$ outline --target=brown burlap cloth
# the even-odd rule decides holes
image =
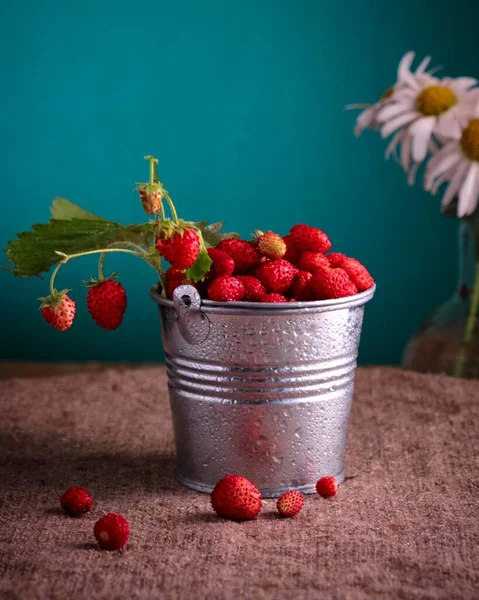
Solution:
[[[241,524],[218,519],[210,508],[208,496],[181,488],[174,480],[173,441],[164,370],[163,367],[38,379],[14,379],[1,383],[0,509],[0,597],[17,599],[176,598],[220,598],[456,599],[479,598],[478,478],[479,383],[381,368],[358,370],[346,464],[348,478],[335,499],[327,500],[308,495],[303,512],[294,519],[277,519],[274,500],[266,500],[258,519]],[[124,553],[100,551],[92,535],[94,521],[107,511],[124,513],[131,525],[131,537]],[[82,519],[70,519],[59,510],[59,495],[71,485],[85,486],[95,497],[94,511]]]

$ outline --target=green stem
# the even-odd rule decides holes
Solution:
[[[114,248],[109,248],[105,249],[95,250],[68,255],[64,253],[56,251],[56,253],[64,258],[57,265],[52,273],[50,280],[50,293],[53,294],[54,290],[54,284],[55,278],[59,271],[62,266],[72,259],[80,257],[99,253],[118,252],[126,253],[143,258],[140,253],[130,250],[126,249]]]
[[[474,286],[471,298],[470,310],[466,324],[466,328],[463,340],[456,363],[454,373],[455,377],[462,377],[464,373],[464,368],[467,355],[467,346],[472,341],[473,341],[476,324],[479,311],[479,261],[476,265],[475,278]]]
[[[166,190],[164,195],[169,205],[170,209],[172,213],[173,218],[176,224],[178,224],[179,221],[175,207],[168,193],[167,194]]]
[[[156,167],[157,162],[158,164],[158,159],[151,155],[148,155],[144,157],[145,160],[149,160],[150,163],[149,168],[149,184],[152,185],[155,183]]]
[[[108,246],[106,250],[117,249],[124,249],[133,248],[137,251],[139,256],[147,261],[152,267],[156,269],[156,268],[148,259],[148,253],[140,246],[131,242],[114,242]],[[99,259],[98,264],[98,274],[100,280],[104,279],[103,267],[106,256],[106,251],[103,251]]]

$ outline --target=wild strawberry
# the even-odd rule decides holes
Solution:
[[[235,277],[225,275],[215,278],[208,288],[208,296],[211,300],[223,302],[232,301],[242,301],[245,295],[245,286]]]
[[[175,231],[174,226],[162,233],[156,239],[156,247],[160,255],[173,266],[183,271],[189,269],[195,262],[198,256],[200,248],[200,239],[197,233],[193,227],[183,227]]]
[[[185,273],[174,267],[170,267],[165,271],[165,276],[167,284],[167,291],[168,297],[172,298],[174,290],[179,286],[188,284],[197,287],[197,284],[187,279]]]
[[[310,286],[310,282],[312,277],[311,273],[307,271],[299,271],[296,276],[293,282],[291,289],[291,293],[294,298],[298,301],[309,301],[313,300],[313,294]]]
[[[225,518],[241,521],[255,518],[261,509],[262,498],[258,489],[247,478],[237,475],[228,475],[217,483],[211,495],[211,503],[213,508],[218,515]]]
[[[208,253],[213,262],[211,269],[213,276],[229,275],[233,275],[234,270],[235,266],[234,260],[225,252],[216,248],[209,248]]]
[[[329,267],[330,263],[323,253],[307,251],[302,253],[301,257],[298,263],[298,268],[303,271],[308,271],[312,273],[320,267],[323,266]]]
[[[339,265],[346,256],[345,254],[338,252],[333,252],[326,255],[325,255],[328,260],[331,267],[335,267],[339,266]]]
[[[340,268],[320,267],[312,276],[310,285],[313,293],[313,298],[317,300],[330,299],[338,298],[355,295],[357,293],[357,289],[355,285],[350,279],[346,272]]]
[[[277,260],[268,261],[263,263],[257,268],[256,273],[258,278],[264,285],[268,292],[272,292],[282,294],[290,287],[298,271],[296,267],[289,262],[283,259],[275,259]]]
[[[93,500],[88,491],[81,487],[71,487],[61,496],[60,501],[61,506],[69,516],[75,517],[80,516],[90,511],[93,503]]]
[[[261,256],[255,247],[249,241],[234,239],[224,239],[216,247],[216,249],[221,250],[230,256],[234,260],[235,266],[234,275],[245,274],[259,264],[261,260]]]
[[[93,280],[86,283],[89,288],[87,296],[87,308],[94,321],[101,327],[107,330],[113,330],[119,327],[122,322],[127,305],[126,291],[120,283],[109,279],[97,281]]]
[[[374,285],[374,281],[365,266],[355,259],[354,258],[344,257],[342,261],[338,265],[338,267],[344,270],[348,275],[351,280],[356,286],[359,292],[365,291]]]
[[[288,234],[282,237],[286,245],[286,252],[283,257],[286,261],[287,260],[293,264],[297,264],[301,255],[301,251],[294,243],[292,234]]]
[[[284,295],[276,293],[267,293],[260,297],[260,302],[271,303],[282,303],[290,301],[284,296]]]
[[[144,210],[147,215],[153,215],[157,213],[161,210],[162,205],[163,189],[161,185],[157,184],[146,184],[138,186],[141,202]]]
[[[256,241],[256,247],[259,253],[263,256],[271,259],[275,259],[283,257],[286,251],[286,244],[280,235],[271,231],[265,233],[258,231],[255,235]]]
[[[310,251],[324,253],[328,251],[331,247],[331,243],[326,233],[316,228],[303,224],[297,224],[292,227],[290,231],[293,241],[296,247],[303,251]]]
[[[94,528],[94,535],[100,546],[105,549],[110,550],[117,550],[122,548],[127,543],[130,533],[129,524],[126,518],[120,514],[114,513],[109,513],[96,522]]]
[[[53,294],[44,298],[39,298],[42,302],[41,307],[41,312],[45,321],[60,331],[64,331],[71,327],[73,323],[76,311],[76,304],[67,294],[68,290],[64,290],[60,292],[54,289]]]
[[[292,517],[299,513],[302,509],[304,505],[304,499],[303,495],[299,491],[291,490],[281,495],[277,502],[277,508],[280,515],[284,517]]]
[[[253,276],[245,275],[237,276],[237,278],[243,285],[245,289],[244,301],[251,301],[253,302],[260,301],[262,296],[266,295],[266,291],[260,280]]]
[[[333,496],[337,494],[338,489],[338,485],[336,480],[334,476],[325,476],[318,480],[316,484],[316,490],[318,494],[325,498]]]

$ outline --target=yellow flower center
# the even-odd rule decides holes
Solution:
[[[389,99],[392,95],[394,91],[394,86],[391,86],[383,93],[380,99],[381,100],[383,101]]]
[[[465,129],[463,130],[460,142],[463,151],[466,156],[471,160],[479,162],[479,118],[475,118],[470,121]]]
[[[445,112],[454,106],[457,102],[457,98],[453,91],[444,86],[430,86],[422,91],[416,99],[416,109],[425,116],[437,116]]]

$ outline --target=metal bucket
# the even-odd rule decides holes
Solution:
[[[150,292],[159,307],[177,452],[177,478],[184,486],[209,493],[220,478],[228,474],[240,474],[251,480],[265,497],[277,497],[290,488],[311,494],[319,477],[333,474],[340,483],[344,478],[343,462],[354,383],[354,377],[365,303],[372,298],[375,288],[351,297],[316,302],[279,304],[237,302],[221,303],[201,299],[196,289],[191,286],[180,286],[175,290],[173,301],[161,297],[156,286]]]

